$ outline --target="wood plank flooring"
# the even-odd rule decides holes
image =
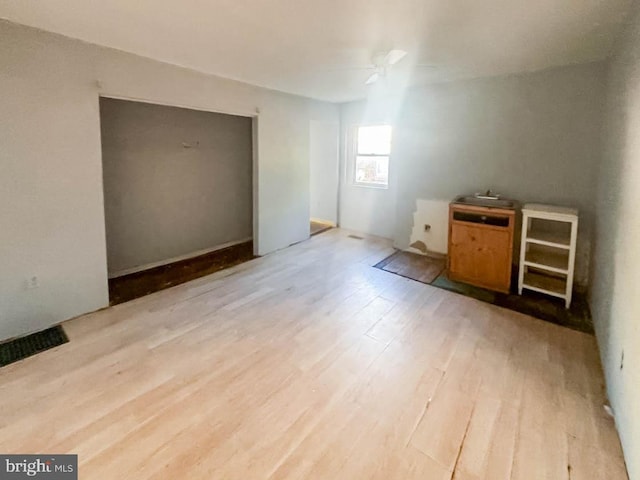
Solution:
[[[332,226],[326,223],[318,222],[314,221],[310,221],[310,235],[313,236],[328,230],[332,228]]]
[[[394,251],[387,241],[370,237],[358,240],[337,228],[301,244],[179,286],[64,323],[71,342],[0,370],[0,451],[8,453],[78,453],[82,479],[402,479],[554,479],[626,479],[624,464],[613,421],[603,413],[603,380],[594,337],[410,280],[371,267]]]

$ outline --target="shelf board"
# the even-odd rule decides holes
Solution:
[[[570,236],[558,232],[536,231],[530,231],[527,233],[526,242],[544,245],[570,250]]]
[[[566,290],[567,284],[566,280],[537,273],[527,272],[524,275],[523,287],[538,292],[547,294],[561,298],[566,298]]]
[[[530,250],[525,255],[525,264],[531,266],[558,273],[564,274],[568,274],[569,256],[569,250],[560,250],[542,247],[530,246]]]
[[[564,274],[568,274],[568,270],[566,269],[561,269],[557,268],[547,265],[541,263],[537,263],[532,261],[526,261],[525,260],[524,265],[535,268],[548,271],[550,272]]]
[[[522,208],[523,214],[526,214],[532,217],[568,222],[577,221],[578,214],[578,210],[574,208],[561,207],[552,205],[539,204],[535,204],[525,204]]]

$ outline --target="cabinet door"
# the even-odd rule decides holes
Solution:
[[[454,276],[471,281],[480,285],[504,290],[509,288],[511,272],[510,260],[510,235],[507,229],[502,230],[480,226],[476,226],[458,223],[453,223],[451,231],[450,271]]]

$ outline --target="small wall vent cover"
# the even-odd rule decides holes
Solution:
[[[0,367],[13,363],[41,352],[50,349],[68,342],[68,338],[61,326],[57,326],[29,335],[11,340],[4,343],[0,344]]]

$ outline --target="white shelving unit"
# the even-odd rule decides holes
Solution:
[[[522,210],[523,218],[521,240],[519,277],[518,290],[520,295],[526,289],[564,299],[566,308],[570,307],[572,295],[578,223],[578,210],[570,208],[538,204],[525,204]]]

